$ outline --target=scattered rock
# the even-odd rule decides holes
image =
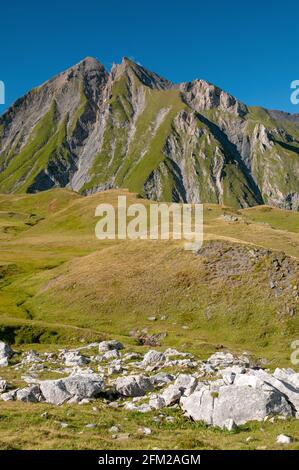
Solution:
[[[40,388],[37,384],[33,386],[21,389],[19,389],[16,393],[16,400],[19,400],[25,402],[31,402],[33,403],[38,402],[42,399]]]
[[[161,346],[161,343],[163,340],[167,335],[167,333],[158,333],[153,335],[149,335],[146,331],[142,333],[137,335],[137,340],[140,345],[144,345],[148,346],[155,347]]]
[[[106,352],[101,356],[101,360],[104,361],[108,361],[118,359],[120,355],[119,351],[117,349],[113,349]]]
[[[253,420],[261,421],[269,414],[273,415],[278,414],[292,416],[292,409],[284,396],[274,389],[269,390],[257,389],[247,386],[224,385],[219,387],[219,392],[211,392],[209,386],[203,386],[200,391],[196,391],[188,397],[181,400],[182,407],[191,418],[195,420],[201,420],[208,424],[223,427],[228,419],[233,419],[237,426]]]
[[[120,428],[117,426],[112,426],[109,430],[109,432],[114,434],[119,432]]]
[[[149,350],[145,355],[142,362],[142,365],[146,367],[147,366],[157,366],[163,364],[166,360],[166,358],[164,354],[160,352],[153,350]]]
[[[281,434],[277,436],[276,442],[280,444],[290,444],[292,442],[292,438],[289,436],[282,434]]]
[[[149,435],[152,433],[151,429],[147,427],[142,427],[138,429],[138,431],[140,434]]]
[[[175,404],[178,403],[182,395],[180,388],[175,385],[171,385],[167,387],[161,395],[165,402],[166,406],[170,406]]]
[[[72,375],[63,379],[40,381],[40,388],[43,396],[46,402],[59,405],[75,397],[75,402],[78,402],[84,399],[98,396],[103,391],[104,385],[103,379],[96,375],[84,375]]]
[[[174,386],[178,388],[184,396],[188,396],[192,393],[193,393],[198,383],[197,379],[191,375],[185,374],[179,374],[177,378],[174,383]]]
[[[59,379],[57,380],[45,380],[40,383],[40,389],[43,396],[46,402],[56,405],[60,405],[62,404],[71,398],[71,396],[66,389],[63,380]]]
[[[115,340],[111,340],[109,341],[103,341],[98,345],[99,352],[106,352],[110,350],[119,350],[124,349],[124,348],[123,344]]]
[[[151,406],[150,408],[149,404],[144,403],[140,405],[136,405],[132,402],[127,402],[126,404],[125,402],[124,408],[127,410],[134,411],[142,413],[146,413],[152,411]]]
[[[151,396],[151,397],[149,401],[149,406],[154,409],[161,409],[165,407],[166,407],[166,403],[164,398],[163,397],[158,395],[158,396],[155,395]]]
[[[121,395],[130,397],[143,396],[147,392],[152,390],[153,386],[151,381],[148,377],[141,375],[131,375],[133,376],[121,377],[117,379],[115,384],[117,392]]]
[[[154,386],[163,386],[168,384],[174,380],[174,376],[168,373],[162,372],[160,372],[155,375],[151,377],[150,378]]]
[[[248,367],[250,362],[248,357],[245,356],[235,357],[232,353],[228,352],[217,352],[210,356],[207,362],[215,368],[226,368],[230,366],[236,365],[240,365],[246,367]]]
[[[36,351],[32,350],[29,350],[24,356],[21,362],[23,364],[39,363],[43,361],[42,360],[38,353]]]
[[[64,360],[66,367],[82,366],[89,363],[91,361],[87,357],[81,354],[77,351],[66,351],[68,352],[63,352],[60,357]]]
[[[9,360],[12,356],[14,353],[10,346],[4,342],[0,341],[0,367],[4,367],[8,366],[9,362]]]
[[[16,389],[5,393],[2,393],[0,396],[1,400],[6,401],[11,401],[15,400],[18,389]]]

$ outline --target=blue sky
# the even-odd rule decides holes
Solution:
[[[14,0],[1,4],[0,51],[0,79],[6,84],[6,106],[0,105],[0,113],[16,99],[32,88],[87,56],[95,56],[109,69],[113,62],[119,62],[123,56],[128,56],[150,69],[175,82],[187,81],[201,77],[228,91],[249,105],[257,105],[299,113],[299,107],[290,103],[290,82],[299,78],[299,2],[286,0],[276,5],[271,0],[243,2],[232,0],[223,1],[179,0],[125,0],[91,0],[77,1],[64,0],[47,2]]]

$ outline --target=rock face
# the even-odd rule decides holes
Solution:
[[[36,88],[15,102],[0,119],[0,192],[35,192],[57,187],[66,187],[85,194],[116,187],[125,187],[146,197],[164,201],[221,203],[242,207],[264,203],[295,210],[299,209],[299,163],[297,158],[299,146],[299,116],[247,106],[226,92],[202,79],[176,85],[126,58],[120,64],[114,65],[110,73],[95,59],[89,57]]]

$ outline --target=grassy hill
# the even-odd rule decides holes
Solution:
[[[298,315],[289,316],[285,307],[292,304],[296,310],[297,298],[294,294],[298,282],[295,261],[298,256],[299,214],[263,206],[239,211],[216,205],[205,205],[205,241],[203,253],[197,254],[183,250],[183,241],[100,241],[95,238],[94,230],[97,219],[94,215],[95,207],[101,202],[117,203],[117,196],[122,193],[114,190],[86,197],[64,190],[53,190],[33,195],[0,195],[1,264],[0,319],[2,325],[17,320],[33,328],[44,323],[55,329],[59,323],[69,327],[88,328],[97,334],[116,335],[130,340],[130,330],[148,328],[154,332],[167,332],[165,344],[189,346],[195,353],[210,350],[219,343],[238,349],[248,349],[257,354],[275,356],[281,360],[288,360],[290,341],[297,338]],[[272,257],[282,251],[290,257],[290,265],[295,262],[287,281],[293,289],[283,289],[279,294],[270,287]],[[251,247],[270,250],[248,271]],[[166,316],[166,321],[149,322],[148,316]],[[129,202],[141,202],[133,194],[126,192]],[[227,270],[220,266],[226,256]],[[210,247],[210,251],[204,254],[205,247]],[[232,216],[237,220],[231,221],[227,216]]]
[[[298,339],[299,323],[298,308],[299,214],[265,206],[241,210],[210,204],[204,206],[204,244],[199,253],[184,251],[183,241],[100,241],[95,238],[95,207],[103,201],[116,205],[118,194],[126,194],[130,202],[142,202],[132,192],[113,190],[84,197],[63,189],[56,189],[32,195],[0,195],[0,338],[16,344],[18,348],[47,350],[105,338],[119,339],[134,349],[143,351],[147,348],[138,344],[136,334],[146,328],[149,335],[163,332],[162,347],[172,346],[190,352],[203,359],[216,350],[227,348],[236,352],[247,351],[258,359],[265,358],[269,367],[290,367],[291,341]],[[240,437],[205,429],[191,423],[188,428],[179,419],[176,423],[178,448],[195,448],[240,447]],[[1,446],[8,449],[23,418],[23,404],[9,403],[0,405],[0,415],[5,437]],[[62,436],[53,435],[56,448],[73,446],[72,436],[81,422],[87,418],[79,408],[66,407],[77,420],[71,433],[56,431]],[[47,431],[40,418],[39,408],[26,405],[35,435]],[[84,436],[80,446],[125,447],[130,444],[122,444],[99,442]],[[117,419],[123,422],[129,413],[121,415],[115,411],[111,416],[101,416],[107,425]],[[174,448],[170,442],[171,426],[163,430],[165,448]],[[19,440],[20,447],[31,448],[25,433]],[[66,411],[52,410],[61,419]],[[8,426],[5,416],[10,416],[13,424]],[[45,439],[45,446],[51,447],[51,440]],[[136,440],[133,445],[142,447],[143,443]],[[149,445],[154,446],[155,442],[149,439]]]

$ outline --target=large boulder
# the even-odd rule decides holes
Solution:
[[[13,351],[7,343],[0,341],[0,367],[4,367],[8,366],[8,362],[11,357],[12,357],[13,353]]]
[[[32,350],[31,350],[27,352],[26,352],[23,357],[21,363],[24,364],[38,363],[42,362],[42,360],[38,353],[36,351]]]
[[[289,379],[284,376],[283,380],[282,380],[271,374],[261,369],[256,370],[250,370],[250,374],[253,375],[265,383],[269,385],[278,391],[285,396],[295,409],[298,414],[299,411],[299,388],[292,384]],[[275,373],[278,375],[278,372]]]
[[[84,375],[72,375],[62,380],[65,388],[68,393],[72,396],[76,396],[78,399],[91,398],[97,397],[104,389],[104,383],[103,379],[99,376],[94,374]]]
[[[120,377],[116,380],[115,385],[116,389],[119,394],[124,396],[133,397],[142,396],[146,394],[146,392],[153,390],[153,386],[151,381],[148,377],[141,375],[131,375],[133,376]]]
[[[43,396],[46,402],[59,405],[75,397],[79,401],[86,398],[92,398],[98,396],[105,386],[102,378],[94,374],[85,374],[83,375],[72,375],[63,379],[53,380],[48,380],[40,382],[40,388]]]
[[[213,425],[213,418],[214,398],[212,393],[208,386],[203,386],[198,390],[193,393],[188,397],[183,397],[180,402],[183,410],[184,410],[186,415],[196,421],[202,421],[209,425]]]
[[[71,394],[67,391],[63,379],[59,379],[57,380],[47,380],[40,382],[40,388],[42,395],[47,403],[50,403],[56,405],[60,405],[62,404],[71,398]]]
[[[226,385],[219,387],[218,392],[211,391],[209,385],[203,385],[200,390],[196,391],[188,397],[181,400],[182,407],[188,416],[195,420],[203,421],[207,424],[224,428],[228,420],[233,420],[238,425],[255,420],[261,421],[268,415],[276,415],[293,416],[292,408],[283,395],[274,389],[264,390],[260,388],[253,388],[247,385],[240,386],[230,385]]]
[[[236,424],[240,425],[253,420],[262,421],[267,415],[277,415],[292,416],[292,408],[283,395],[274,390],[265,391],[261,389],[257,389],[247,386],[225,386],[220,388],[218,397],[214,399],[213,421],[213,425],[223,427],[225,422],[229,419],[233,419]]]

